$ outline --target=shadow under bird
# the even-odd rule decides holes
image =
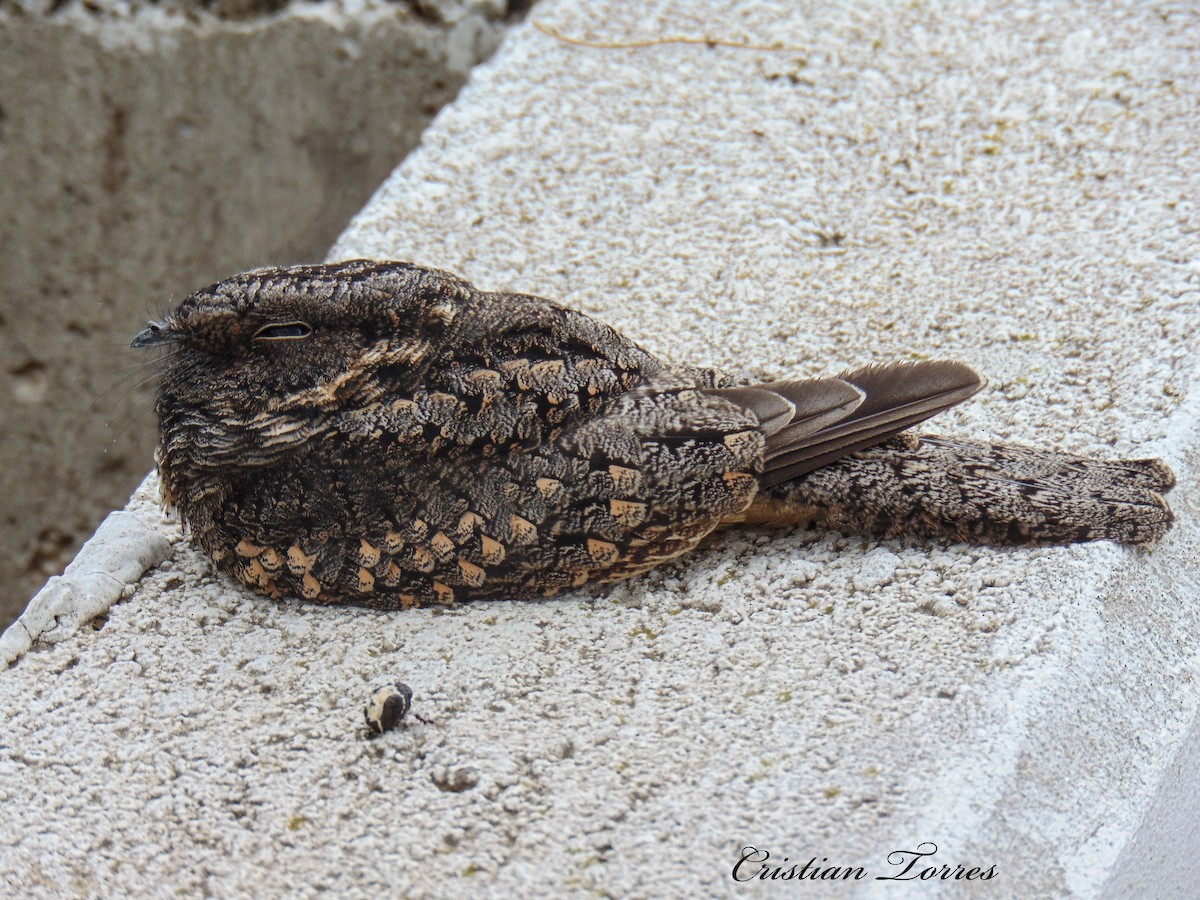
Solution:
[[[1162,537],[1173,521],[1162,494],[1174,484],[1171,470],[1158,459],[1099,461],[1048,451],[907,433],[906,429],[976,393],[983,383],[970,367],[952,360],[874,365],[826,378],[743,385],[711,369],[666,364],[594,318],[534,296],[479,291],[459,276],[410,264],[359,260],[332,265],[255,270],[198,291],[135,337],[134,348],[165,347],[156,409],[162,434],[156,453],[165,502],[178,509],[193,541],[223,570],[263,594],[391,609],[477,598],[533,598],[637,575],[689,551],[717,528],[744,523],[815,526],[886,535],[929,536],[993,544],[1056,543],[1104,540],[1147,546]]]

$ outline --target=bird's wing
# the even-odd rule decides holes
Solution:
[[[844,373],[834,378],[791,381],[705,391],[754,412],[767,438],[764,470],[759,483],[764,488],[786,482],[828,464],[841,457],[876,444],[974,395],[984,383],[970,367],[952,360],[873,365]]]

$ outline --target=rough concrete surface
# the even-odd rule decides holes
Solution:
[[[131,593],[137,580],[152,566],[162,562],[170,555],[172,547],[167,535],[149,525],[134,512],[119,510],[108,516],[61,576],[53,576],[30,602],[22,614],[0,637],[0,665],[7,666],[27,652],[35,639],[47,643],[65,639],[86,621],[105,614],[110,606],[124,595]]]
[[[1196,831],[1163,832],[1162,812],[1200,783],[1195,746],[1200,635],[1196,474],[1200,416],[1196,178],[1197,17],[1184,6],[1108,3],[902,5],[799,3],[632,4],[562,0],[541,5],[533,17],[571,36],[615,40],[686,37],[786,44],[771,52],[684,42],[620,50],[580,47],[526,26],[513,33],[339,241],[331,256],[393,257],[446,266],[487,287],[541,292],[602,316],[658,352],[768,377],[825,373],[865,361],[942,355],[970,361],[991,378],[990,390],[936,421],[936,429],[1105,455],[1163,455],[1176,469],[1178,527],[1151,553],[1103,545],[1004,550],[804,532],[728,534],[694,557],[598,595],[389,613],[267,602],[221,579],[183,542],[94,628],[28,653],[0,677],[0,702],[10,715],[0,738],[0,879],[30,894],[180,893],[371,896],[662,896],[799,893],[809,896],[1175,896],[1195,885]],[[732,868],[747,845],[771,852],[770,865],[862,866],[868,877],[853,884],[733,881]],[[372,689],[396,677],[412,686],[421,721],[368,741],[361,709]],[[936,842],[935,865],[995,868],[991,881],[888,883],[890,853]],[[145,492],[128,511],[162,529]]]
[[[0,628],[8,623],[49,575],[59,572],[108,511],[123,503],[150,466],[154,434],[149,373],[128,350],[129,339],[147,318],[200,285],[256,263],[316,261],[387,173],[414,147],[433,114],[456,94],[471,67],[494,51],[506,26],[504,2],[453,0],[416,6],[359,0],[295,3],[273,15],[222,21],[207,10],[231,14],[240,0],[222,0],[198,12],[196,3],[0,1],[0,387],[5,437],[0,449]]]

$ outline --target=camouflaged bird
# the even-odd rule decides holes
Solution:
[[[388,608],[480,598],[530,598],[633,576],[688,552],[718,527],[735,524],[814,525],[891,535],[937,536],[991,543],[1105,540],[1151,544],[1171,526],[1172,514],[1161,495],[1174,481],[1160,460],[1092,461],[1070,455],[899,432],[975,394],[982,382],[969,367],[953,361],[871,366],[828,378],[741,385],[713,370],[665,364],[603,323],[535,296],[483,292],[450,273],[403,263],[355,261],[334,265],[256,270],[199,291],[136,336],[133,347],[168,347],[157,405],[162,435],[156,454],[165,500],[178,508],[194,542],[224,571],[264,594]]]

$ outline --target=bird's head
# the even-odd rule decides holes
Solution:
[[[210,464],[263,462],[277,450],[309,438],[329,416],[368,407],[386,394],[404,393],[418,384],[475,292],[468,283],[448,273],[407,264],[357,261],[330,266],[260,269],[239,275],[192,294],[160,321],[151,323],[133,339],[133,348],[165,347],[162,379],[156,407],[163,433],[159,456],[171,453],[173,435],[180,447],[196,445],[200,461]]]

